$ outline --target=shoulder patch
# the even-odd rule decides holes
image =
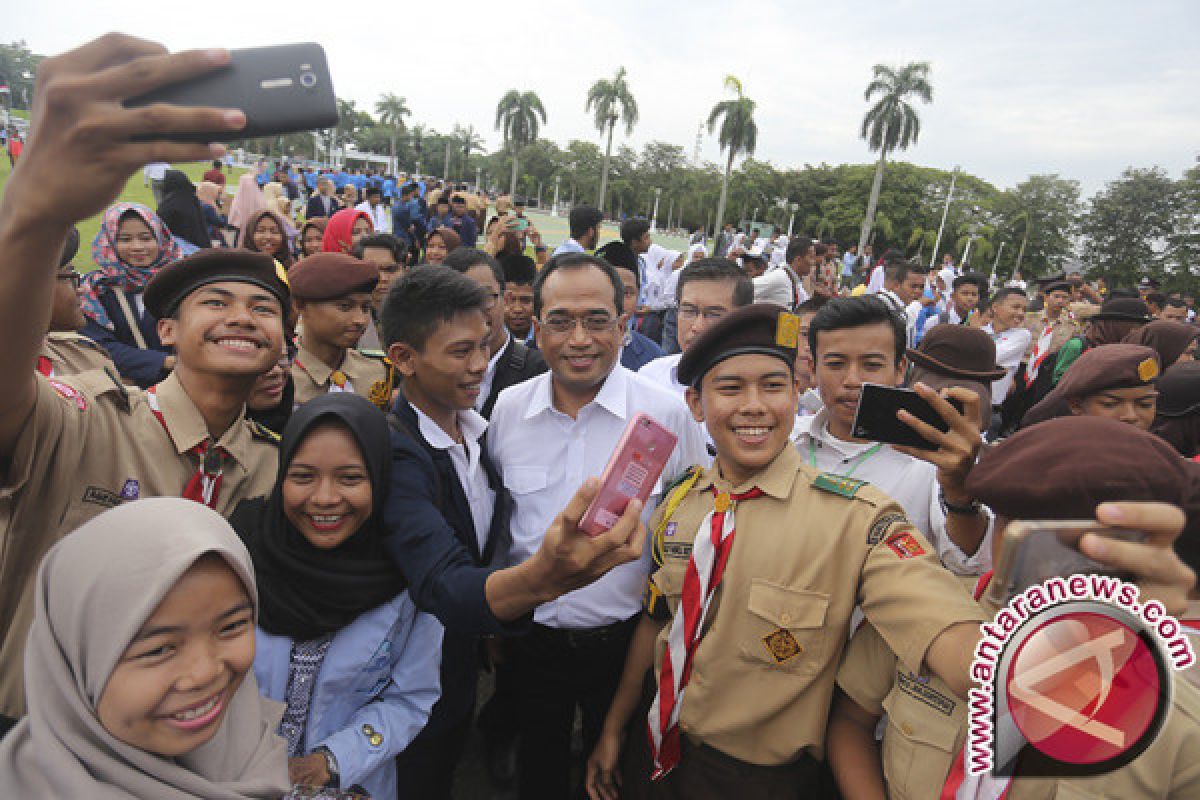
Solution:
[[[813,487],[834,494],[853,499],[860,489],[869,482],[854,479],[832,473],[825,472],[816,476],[811,485]]]
[[[281,436],[272,430],[263,425],[259,422],[254,420],[247,420],[253,437],[277,446],[281,440]]]
[[[868,534],[866,542],[868,546],[874,546],[880,542],[892,526],[907,519],[904,514],[892,513],[886,513],[879,517],[871,527]]]
[[[886,541],[887,546],[901,560],[912,558],[925,554],[925,550],[919,541],[909,531],[901,531],[890,536]]]
[[[87,401],[83,394],[78,390],[71,386],[54,379],[47,378],[47,382],[59,396],[67,400],[71,400],[79,411],[86,411],[88,406]]]

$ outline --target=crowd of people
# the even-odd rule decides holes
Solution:
[[[983,622],[1007,600],[990,578],[1007,531],[1016,520],[1080,519],[1141,532],[1136,542],[1084,535],[1078,548],[1181,618],[1200,646],[1200,370],[1193,296],[1111,285],[1074,271],[1027,282],[977,274],[947,256],[935,271],[892,250],[878,255],[804,237],[725,229],[678,252],[661,245],[646,219],[622,220],[618,239],[600,246],[602,212],[584,205],[569,211],[569,237],[552,251],[519,204],[427,178],[260,166],[227,191],[223,147],[129,138],[130,131],[239,130],[245,114],[221,109],[125,109],[127,96],[225,64],[223,50],[170,54],[155,44],[113,34],[41,64],[30,136],[0,202],[0,365],[13,379],[0,404],[0,785],[14,797],[241,798],[326,797],[451,798],[471,732],[481,729],[494,788],[520,798],[982,797],[959,785],[971,662]],[[1104,776],[1014,778],[1005,797],[1200,797],[1200,667],[1175,680],[1168,721],[1146,751]],[[678,439],[645,505],[633,498],[608,532],[590,537],[579,524],[631,419],[648,414]],[[898,414],[926,448],[863,440],[854,426],[864,384],[912,388],[943,424]],[[142,168],[158,207],[114,201],[129,175]],[[75,223],[102,211],[87,270]],[[212,162],[198,186],[171,163]],[[483,670],[495,684],[479,709]]]

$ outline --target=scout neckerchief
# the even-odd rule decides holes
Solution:
[[[864,463],[876,454],[882,447],[882,443],[876,443],[871,447],[854,458],[851,468],[846,473],[835,473],[847,478],[852,477],[856,470]],[[817,468],[814,436],[813,438],[810,434],[808,443],[809,457],[809,462],[812,467]]]
[[[222,476],[224,459],[229,455],[225,448],[216,444],[210,435],[188,450],[187,454],[196,456],[198,460],[197,471],[188,481],[183,489],[182,497],[201,503],[216,510]],[[148,407],[170,437],[170,432],[157,400],[156,387],[151,387],[146,393]]]
[[[1047,323],[1038,339],[1028,365],[1025,377],[1026,388],[1032,387],[1041,365],[1049,354],[1049,350],[1052,342],[1055,322],[1047,319]],[[1073,319],[1073,315],[1068,309],[1061,312],[1069,321]]]
[[[705,618],[715,591],[719,585],[732,548],[735,534],[735,506],[738,501],[764,496],[757,486],[741,494],[718,493],[715,485],[711,490],[716,497],[713,509],[701,524],[685,574],[680,605],[670,627],[656,694],[648,716],[648,730],[654,765],[652,779],[660,779],[678,765],[680,757],[679,715],[683,693],[691,674],[694,654],[702,636]]]

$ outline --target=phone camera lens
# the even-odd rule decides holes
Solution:
[[[314,87],[317,81],[316,75],[311,72],[303,72],[300,77],[300,81],[303,87],[308,88]]]

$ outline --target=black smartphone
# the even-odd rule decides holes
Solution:
[[[231,59],[229,65],[193,79],[165,86],[126,101],[126,107],[140,107],[156,103],[186,106],[201,106],[240,109],[247,115],[247,126],[239,131],[195,132],[137,136],[138,140],[158,139],[191,142],[227,141],[333,127],[338,123],[336,99],[324,50],[316,42],[231,50]]]
[[[896,416],[897,411],[906,410],[918,419],[943,432],[948,431],[948,425],[934,409],[912,389],[865,383],[862,387],[852,431],[855,437],[868,440],[914,447],[927,450],[936,450],[936,445],[926,440]],[[963,408],[959,401],[950,398],[950,403],[961,413]]]

